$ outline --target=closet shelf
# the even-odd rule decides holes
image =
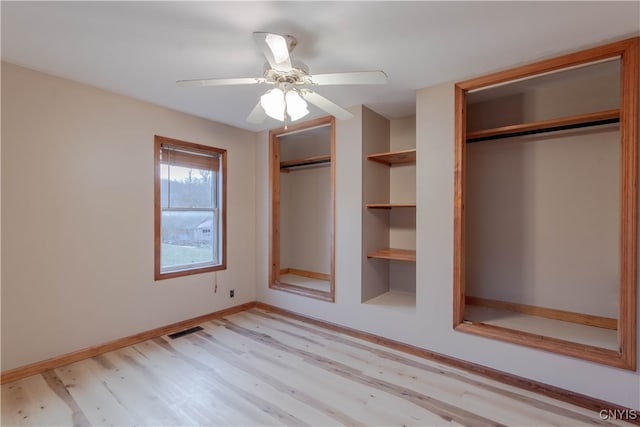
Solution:
[[[416,163],[416,149],[410,149],[408,150],[397,151],[391,152],[379,153],[368,155],[366,159],[373,161],[389,165],[407,163]]]
[[[471,132],[467,133],[466,142],[469,143],[520,136],[564,130],[595,126],[614,123],[618,123],[620,119],[620,109],[613,109],[604,111],[577,115],[560,118],[507,126]]]
[[[298,167],[322,164],[331,162],[331,155],[320,155],[306,158],[284,161],[280,162],[280,169],[286,169]]]
[[[413,203],[368,203],[367,202],[366,207],[370,209],[382,209],[403,208],[413,208],[417,207],[415,202]]]
[[[414,262],[416,261],[416,251],[414,250],[388,248],[376,251],[367,255],[368,258],[374,258],[394,260]]]

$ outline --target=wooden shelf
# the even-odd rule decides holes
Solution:
[[[367,159],[373,161],[389,165],[407,163],[416,163],[416,149],[410,149],[401,151],[389,152],[373,154],[367,156]]]
[[[389,248],[387,249],[382,249],[374,252],[367,255],[368,258],[374,258],[394,260],[414,262],[416,261],[416,250],[410,250]]]
[[[280,162],[280,169],[287,169],[297,167],[314,165],[326,163],[331,163],[331,155],[321,155],[319,156],[315,156],[306,158],[284,161]]]
[[[370,209],[381,209],[404,208],[413,208],[417,207],[415,202],[413,203],[370,203],[366,204],[366,207]]]
[[[620,119],[620,109],[614,109],[599,112],[583,114],[561,118],[507,126],[471,132],[466,135],[466,142],[469,143],[534,134],[601,125],[614,123],[618,123]]]

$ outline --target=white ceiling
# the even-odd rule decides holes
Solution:
[[[3,60],[249,130],[259,130],[276,127],[278,123],[269,119],[261,126],[251,125],[244,120],[267,87],[261,85],[225,87],[178,88],[174,81],[183,79],[261,76],[265,59],[253,42],[252,31],[264,31],[294,35],[299,41],[292,58],[305,62],[313,73],[383,70],[390,76],[388,85],[318,87],[317,92],[344,107],[363,104],[391,119],[415,114],[415,90],[439,83],[458,80],[545,57],[640,34],[640,2],[545,2],[148,2],[17,2],[1,1],[1,52]],[[314,116],[323,115],[319,110],[313,110]]]

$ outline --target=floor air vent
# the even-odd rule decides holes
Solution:
[[[203,330],[203,328],[199,326],[198,326],[187,329],[171,334],[167,335],[172,339],[175,339],[183,336]]]

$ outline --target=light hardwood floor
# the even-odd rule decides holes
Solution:
[[[156,426],[199,425],[249,426],[262,425],[465,425],[472,426],[621,425],[625,423],[600,420],[597,413],[440,364],[259,309],[253,309],[201,324],[204,330],[172,340],[164,336],[14,382],[2,385],[2,426],[25,425],[49,426],[66,425],[152,425]]]

